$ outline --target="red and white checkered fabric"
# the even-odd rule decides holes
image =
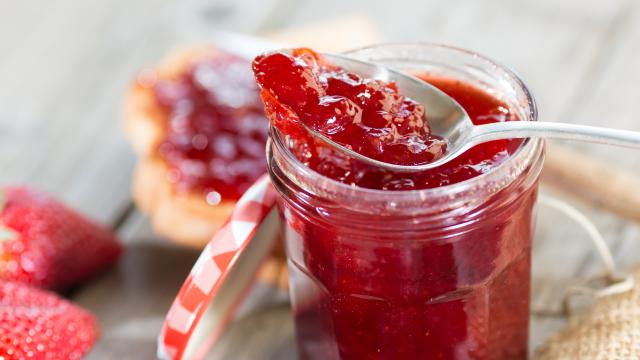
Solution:
[[[259,225],[269,213],[275,204],[276,194],[267,175],[264,175],[239,199],[231,215],[225,224],[218,230],[202,252],[181,288],[168,313],[162,328],[158,343],[158,357],[164,359],[182,359],[188,343],[206,309],[215,296],[229,271],[250,240],[254,235]]]

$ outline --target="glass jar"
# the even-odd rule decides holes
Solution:
[[[279,205],[282,214],[289,271],[290,288],[299,352],[302,359],[467,359],[517,359],[527,357],[530,285],[530,261],[538,180],[543,161],[543,142],[527,139],[510,158],[490,172],[460,183],[426,190],[386,191],[348,186],[321,175],[306,167],[293,156],[276,132],[272,133],[267,155],[272,182],[280,194]],[[525,85],[510,71],[488,59],[468,51],[439,45],[421,44],[395,44],[359,49],[350,55],[411,71],[446,76],[475,85],[504,101],[525,121],[536,121],[535,104]]]

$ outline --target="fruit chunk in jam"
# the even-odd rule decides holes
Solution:
[[[278,52],[257,57],[252,64],[256,79],[262,90],[261,94],[268,116],[289,142],[292,151],[300,161],[321,174],[345,183],[362,187],[392,190],[434,188],[463,181],[488,171],[506,159],[520,144],[521,140],[502,140],[480,145],[446,165],[428,171],[409,174],[392,173],[362,163],[333,150],[309,134],[300,123],[322,133],[333,140],[366,156],[391,163],[410,165],[429,162],[441,156],[446,150],[446,142],[431,134],[423,106],[400,94],[394,83],[386,83],[378,80],[366,79],[333,66],[320,56],[308,49],[296,49],[292,55]],[[487,93],[461,82],[445,78],[418,75],[458,101],[468,113],[475,124],[517,120],[507,105]]]
[[[264,150],[268,133],[268,125],[259,96],[259,92],[252,75],[250,64],[247,60],[225,53],[218,52],[211,56],[201,59],[189,66],[187,70],[175,79],[157,81],[153,88],[158,102],[167,117],[166,136],[159,149],[161,155],[170,167],[169,179],[173,182],[178,193],[193,191],[205,194],[217,192],[212,201],[227,200],[237,200],[246,189],[266,170]]]

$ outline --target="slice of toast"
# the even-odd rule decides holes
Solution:
[[[215,205],[208,204],[201,192],[177,193],[167,177],[169,167],[158,152],[158,147],[165,137],[167,120],[154,95],[152,86],[158,79],[167,80],[175,78],[185,71],[190,64],[206,57],[215,56],[216,50],[212,47],[203,46],[175,50],[154,70],[145,70],[131,86],[125,98],[124,111],[124,129],[127,137],[140,159],[134,173],[132,189],[134,201],[142,211],[150,216],[154,230],[174,241],[196,247],[203,247],[215,231],[226,220],[236,202],[227,200]]]
[[[218,51],[213,45],[181,47],[173,51],[154,69],[143,70],[130,87],[125,97],[124,108],[124,128],[126,136],[140,159],[135,171],[132,185],[134,201],[142,211],[150,216],[153,227],[160,234],[174,241],[196,247],[204,246],[216,230],[227,218],[236,202],[224,201],[215,206],[209,205],[201,193],[180,194],[176,193],[171,182],[167,179],[168,165],[159,155],[157,150],[166,135],[166,118],[156,101],[152,88],[157,79],[174,79],[185,71],[190,64],[208,56],[214,56]],[[359,15],[353,15],[312,24],[301,28],[289,29],[268,35],[269,38],[296,46],[305,46],[324,51],[336,52],[377,42],[380,38],[373,24],[366,18]],[[273,257],[266,260],[257,276],[261,281],[279,285],[282,289],[287,287],[287,272],[283,249],[279,247]]]

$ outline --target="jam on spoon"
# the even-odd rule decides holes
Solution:
[[[258,57],[252,62],[256,80],[262,89],[261,94],[268,115],[277,129],[291,141],[291,149],[301,162],[321,174],[342,182],[363,187],[389,190],[433,188],[460,182],[486,172],[506,159],[520,144],[522,140],[500,140],[479,145],[458,158],[438,168],[414,173],[398,173],[386,171],[349,158],[310,135],[305,126],[319,132],[334,141],[372,159],[403,165],[423,164],[438,159],[446,152],[446,142],[430,133],[424,106],[400,94],[395,84],[361,77],[338,68],[329,63],[318,54],[308,49],[295,49],[291,55],[281,52],[270,53]],[[474,124],[519,120],[506,104],[479,89],[456,80],[417,74],[422,78],[452,97],[466,110]]]

